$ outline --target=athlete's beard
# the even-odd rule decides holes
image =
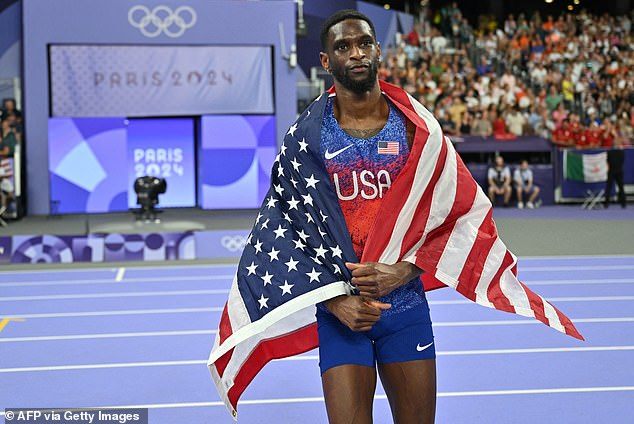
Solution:
[[[379,64],[378,57],[372,60],[368,69],[368,74],[366,78],[359,80],[351,78],[348,70],[343,66],[331,65],[333,77],[347,89],[357,94],[362,94],[372,90],[376,84]]]

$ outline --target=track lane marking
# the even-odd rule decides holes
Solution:
[[[561,388],[526,389],[504,390],[461,391],[453,392],[439,392],[436,397],[462,397],[485,396],[525,395],[544,394],[592,393],[609,392],[617,392],[634,391],[634,386],[610,386],[606,387],[583,387]],[[141,408],[156,409],[188,408],[195,407],[223,407],[226,405],[221,401],[213,401],[209,402],[194,402],[172,403],[153,404],[90,406],[82,409],[137,409]],[[262,399],[240,399],[240,405],[261,405],[272,404],[325,402],[323,397],[303,397],[301,398],[284,398]],[[387,400],[387,395],[375,395],[374,400]],[[0,416],[4,416],[4,412],[0,412]]]
[[[217,330],[178,330],[178,331],[118,333],[84,334],[76,335],[48,336],[17,337],[13,338],[0,338],[0,343],[18,342],[41,341],[68,340],[91,339],[123,338],[134,337],[178,336],[193,335],[207,335],[216,334]],[[528,320],[481,321],[447,322],[432,323],[433,327],[452,327],[475,326],[519,325],[543,325],[540,321],[526,319]],[[573,323],[609,323],[634,322],[634,317],[618,317],[616,318],[589,318],[573,319]]]
[[[208,360],[181,360],[177,361],[160,361],[117,363],[93,364],[52,366],[30,367],[0,368],[0,373],[37,372],[101,369],[122,368],[151,367],[176,366],[201,365],[206,365]],[[485,355],[518,354],[559,353],[590,352],[608,352],[629,351],[634,350],[634,346],[596,346],[598,347],[542,348],[512,349],[492,349],[474,350],[440,351],[435,352],[439,356],[470,356]],[[276,362],[315,361],[319,359],[319,355],[309,355],[305,354],[291,357],[273,360],[272,362]]]

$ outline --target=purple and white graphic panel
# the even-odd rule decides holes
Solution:
[[[132,119],[128,121],[127,140],[128,178],[127,184],[128,190],[128,207],[133,208],[137,207],[137,196],[133,189],[136,178],[144,176],[151,176],[164,178],[167,183],[166,193],[159,195],[159,207],[192,207],[196,205],[195,192],[194,124],[191,118],[173,118],[171,119]]]
[[[128,209],[127,194],[127,175],[123,170],[126,156],[127,128],[125,118],[49,118],[49,149],[50,199],[53,213],[71,213],[124,211]]]
[[[204,209],[251,209],[259,207],[269,187],[271,169],[277,153],[275,121],[275,115],[216,115],[201,117],[201,135],[198,159],[199,179],[199,205]]]

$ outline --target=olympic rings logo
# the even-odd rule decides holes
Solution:
[[[221,238],[221,242],[222,246],[231,252],[236,252],[243,249],[246,244],[246,238],[243,236],[237,235],[239,236],[225,236]]]
[[[147,6],[137,5],[128,10],[128,21],[134,27],[139,29],[144,36],[151,38],[156,37],[162,33],[172,38],[176,38],[182,36],[186,30],[194,26],[197,20],[197,15],[194,9],[188,6],[179,6],[175,11],[164,5],[158,6],[151,10]]]

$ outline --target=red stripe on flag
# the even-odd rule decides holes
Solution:
[[[318,347],[318,341],[317,324],[314,323],[308,326],[291,333],[276,338],[263,341],[259,343],[242,366],[234,379],[234,384],[227,394],[230,403],[237,411],[237,403],[242,393],[261,369],[270,361],[275,359],[287,357],[303,353]]]
[[[380,226],[377,219],[371,227],[361,260],[361,262],[378,261],[389,242],[399,214],[410,195],[415,175],[415,169],[418,165],[425,144],[429,135],[425,122],[419,115],[414,112],[408,98],[405,97],[406,104],[399,103],[405,100],[400,99],[394,103],[417,127],[414,140],[408,160],[399,174],[399,177],[386,193],[381,204],[377,218],[380,216]],[[394,93],[399,97],[402,90],[399,89],[395,91],[384,90],[391,98]],[[382,83],[382,88],[395,87],[390,85],[384,86]],[[410,107],[402,107],[406,105]]]
[[[494,276],[487,290],[487,299],[494,305],[496,309],[508,312],[515,313],[515,309],[509,300],[503,292],[499,283],[501,277],[503,273],[513,262],[513,258],[510,252],[507,250],[501,265]]]
[[[447,146],[443,141],[438,159],[429,183],[418,204],[409,228],[405,235],[401,248],[400,257],[403,257],[421,238],[428,222],[432,204],[434,190],[440,178],[446,162],[447,154]]]
[[[235,348],[233,348],[219,358],[214,362],[214,365],[219,376],[222,377],[227,366],[233,354]]]
[[[456,224],[456,220],[470,210],[476,197],[477,191],[477,186],[473,180],[470,173],[459,157],[455,152],[457,164],[457,172],[456,191],[453,205],[445,221],[444,225],[431,231],[427,236],[424,245],[425,248],[416,253],[416,265],[428,272],[423,278],[425,290],[431,290],[445,285],[430,275],[436,270],[436,265],[439,261],[446,247],[447,243]]]
[[[227,338],[232,335],[233,331],[228,313],[228,304],[226,303],[223,309],[219,325],[218,332],[218,337],[220,337],[220,344],[224,343]]]
[[[538,295],[530,290],[527,286],[520,282],[528,297],[531,308],[535,313],[535,318],[545,324],[550,326],[549,320],[546,316],[544,308],[544,300]],[[549,303],[549,305],[553,307],[556,312],[559,319],[565,330],[565,333],[581,340],[585,340],[578,331],[572,322],[555,307]]]
[[[584,338],[578,331],[570,319],[561,312],[560,310],[553,306],[554,307],[558,317],[565,329],[566,334],[581,340],[585,340]]]
[[[497,233],[492,218],[492,209],[489,209],[485,218],[478,229],[478,234],[468,256],[459,278],[458,285],[455,289],[471,300],[476,301],[476,294],[475,290],[481,276],[487,258],[491,248],[497,239]]]

